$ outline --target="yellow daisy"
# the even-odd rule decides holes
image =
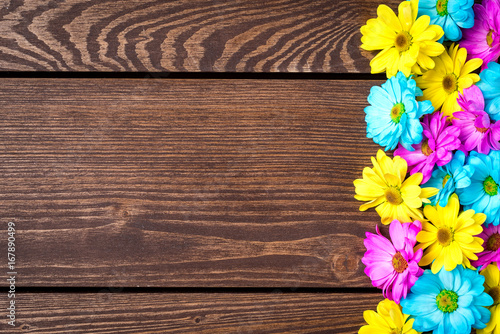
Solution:
[[[485,270],[480,273],[485,277],[484,289],[485,287],[485,292],[489,294],[493,299],[493,305],[486,308],[491,312],[491,316],[490,320],[487,324],[486,328],[482,329],[477,329],[476,332],[478,334],[500,334],[500,326],[498,326],[498,322],[500,319],[500,272],[496,264],[489,264]]]
[[[435,64],[431,57],[438,57],[444,50],[442,44],[437,42],[444,34],[443,29],[438,25],[430,25],[430,16],[424,15],[417,19],[418,5],[418,0],[402,1],[398,8],[398,17],[387,5],[380,5],[377,10],[377,18],[368,20],[366,25],[361,27],[362,39],[361,48],[369,51],[382,50],[370,62],[372,73],[380,73],[385,71],[388,78],[393,77],[399,70],[407,77],[411,74],[420,74],[424,71],[434,68]]]
[[[370,310],[364,311],[363,316],[365,320],[368,324],[361,327],[358,333],[361,334],[391,334],[395,333],[406,334],[418,334],[418,332],[412,328],[414,319],[409,319],[410,316],[402,313],[401,307],[394,302],[388,299],[384,299],[377,305],[377,312]]]
[[[474,254],[483,251],[482,245],[483,241],[480,237],[474,237],[483,231],[482,225],[486,218],[486,215],[481,213],[475,213],[474,210],[469,210],[459,213],[460,206],[458,196],[453,193],[445,207],[427,205],[424,209],[424,215],[429,221],[422,222],[422,231],[418,233],[417,240],[420,244],[416,245],[416,249],[425,249],[424,254],[418,265],[425,266],[431,264],[431,270],[435,275],[444,265],[445,271],[451,271],[458,265],[462,264],[467,267],[471,268],[470,260],[476,260],[479,258]]]
[[[381,217],[382,223],[387,225],[396,219],[402,222],[409,222],[423,219],[421,208],[423,202],[430,203],[428,198],[437,194],[438,189],[434,188],[419,188],[423,177],[421,173],[415,173],[405,180],[407,169],[407,162],[398,156],[393,159],[387,157],[383,150],[379,150],[376,159],[372,157],[373,168],[365,167],[363,171],[363,178],[354,181],[356,195],[354,196],[358,200],[368,202],[360,206],[360,211],[364,211],[372,207],[376,207],[376,211]]]
[[[434,59],[436,65],[434,69],[428,71],[421,76],[416,78],[417,86],[423,90],[423,96],[418,98],[420,100],[430,100],[435,110],[439,110],[441,107],[441,112],[450,118],[454,112],[462,110],[457,102],[458,94],[463,92],[463,89],[468,88],[480,80],[479,75],[472,72],[482,65],[482,60],[477,58],[466,61],[467,57],[467,50],[464,48],[459,48],[459,45],[452,44],[447,51],[442,53],[439,57]]]

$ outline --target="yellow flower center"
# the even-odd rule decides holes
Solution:
[[[490,30],[487,35],[486,38],[487,44],[490,46],[488,47],[492,47],[493,41],[492,35],[494,31],[492,30]]]
[[[387,189],[386,187],[385,193],[386,201],[394,205],[399,205],[403,202],[403,198],[402,197],[401,192],[398,188],[394,187],[388,187]]]
[[[393,122],[397,124],[399,123],[402,116],[405,112],[405,107],[403,103],[398,103],[394,105],[391,110],[390,116]]]
[[[497,305],[500,301],[500,287],[498,286],[494,286],[488,291],[487,292],[492,298],[494,302],[494,305]]]
[[[407,269],[408,265],[407,261],[404,259],[400,252],[398,252],[393,256],[392,261],[393,267],[396,272],[401,273],[402,273]]]
[[[458,296],[456,292],[449,290],[443,290],[437,295],[436,300],[436,302],[438,309],[445,313],[450,313],[455,311],[458,307]]]
[[[449,246],[452,242],[454,239],[454,231],[449,227],[444,226],[440,228],[439,228],[437,232],[437,241],[444,247]]]
[[[443,179],[442,185],[443,187],[444,188],[447,182],[451,177],[448,173]]]
[[[488,176],[483,183],[483,186],[486,193],[491,196],[494,196],[498,194],[498,186],[491,176]]]
[[[402,31],[397,34],[395,39],[394,44],[398,52],[404,52],[408,50],[412,44],[412,37],[409,33],[405,31]]]
[[[433,151],[429,146],[428,144],[428,140],[424,140],[423,144],[422,142],[421,150],[424,155],[429,156]]]
[[[451,94],[456,91],[458,90],[458,79],[456,75],[452,73],[450,74],[448,74],[444,77],[442,82],[443,88],[447,94]]]
[[[493,233],[488,239],[486,243],[486,250],[491,251],[497,251],[500,247],[500,235],[497,233]]]
[[[447,8],[448,0],[438,0],[436,4],[436,8],[438,15],[443,16],[449,15],[448,14]]]

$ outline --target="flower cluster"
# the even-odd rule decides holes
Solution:
[[[372,73],[387,73],[387,82],[371,88],[365,113],[367,136],[382,147],[371,160],[373,167],[365,167],[361,178],[354,181],[356,199],[365,202],[360,207],[361,212],[374,207],[387,229],[375,226],[376,234],[367,232],[364,242],[366,251],[362,259],[366,273],[374,286],[382,290],[384,298],[377,307],[377,312],[370,310],[363,312],[367,325],[360,328],[359,333],[412,333],[425,332],[458,334],[469,333],[473,327],[479,334],[500,333],[500,263],[500,66],[497,62],[500,55],[500,0],[483,0],[480,5],[471,0],[419,0],[411,0],[400,3],[397,14],[387,6],[379,5],[376,18],[371,19],[361,28],[363,49],[371,51],[381,50],[370,62]],[[392,156],[385,153],[394,149]]]

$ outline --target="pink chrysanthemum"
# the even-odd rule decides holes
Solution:
[[[475,20],[473,28],[463,30],[463,38],[459,46],[466,48],[468,52],[468,59],[479,58],[483,60],[482,70],[488,67],[487,66],[488,62],[498,60],[500,53],[500,0],[483,0],[482,5],[476,4],[474,6]]]
[[[396,219],[390,224],[389,231],[392,242],[380,234],[378,226],[376,228],[377,234],[366,232],[366,237],[364,244],[367,250],[362,258],[362,262],[366,267],[364,271],[369,276],[372,281],[373,286],[383,289],[383,293],[384,297],[399,303],[401,298],[405,298],[409,290],[423,273],[423,271],[418,265],[423,253],[421,249],[414,253],[413,248],[416,242],[416,236],[421,230],[421,224],[418,220],[412,223],[401,223]]]
[[[491,149],[496,150],[500,150],[500,122],[495,122],[491,120],[489,114],[484,109],[485,105],[483,95],[481,91],[476,85],[463,90],[463,94],[459,94],[458,102],[460,106],[464,111],[454,113],[453,124],[460,128],[460,139],[462,143],[461,149],[466,153],[476,149],[479,153],[488,154]]]
[[[471,261],[472,265],[477,268],[482,265],[482,270],[495,261],[500,270],[500,226],[496,226],[490,223],[489,226],[483,228],[483,232],[477,236],[484,240],[483,246],[485,251],[476,254],[479,260]]]
[[[411,175],[420,172],[423,174],[423,183],[427,182],[430,178],[435,165],[442,166],[451,161],[453,155],[452,151],[460,147],[460,141],[459,139],[460,129],[447,121],[447,117],[438,112],[431,115],[425,115],[422,123],[424,140],[420,144],[412,145],[415,151],[409,151],[400,145],[393,154],[400,156],[407,161],[409,167],[413,167],[410,171]]]

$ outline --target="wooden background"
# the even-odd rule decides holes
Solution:
[[[362,271],[363,239],[366,231],[374,232],[379,219],[375,212],[359,213],[352,183],[379,148],[367,138],[363,109],[371,86],[382,83],[383,75],[369,75],[370,53],[360,50],[360,26],[376,15],[377,1],[309,0],[229,0],[112,0],[14,0],[0,2],[0,102],[2,107],[0,127],[0,219],[4,236],[0,238],[0,250],[7,252],[7,221],[16,223],[16,331],[31,333],[356,333],[363,324],[363,310],[374,309],[382,297]],[[7,308],[7,283],[4,279],[0,309]],[[0,333],[14,332],[3,315]],[[385,3],[396,9],[398,2],[391,1]]]

